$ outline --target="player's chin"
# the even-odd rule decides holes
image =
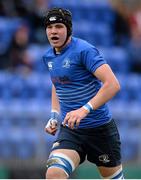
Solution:
[[[50,43],[52,46],[59,46],[60,42],[59,44],[59,41],[55,41],[51,40]]]
[[[59,41],[55,42],[55,41],[52,42],[51,40],[51,43],[50,43],[52,47],[56,48],[60,48],[61,47],[63,43],[62,43]]]

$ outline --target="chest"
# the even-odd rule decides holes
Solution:
[[[50,72],[52,78],[57,77],[63,77],[61,78],[65,77],[71,80],[72,79],[76,76],[82,71],[83,67],[83,65],[82,65],[80,57],[77,55],[67,55],[69,56],[64,56],[58,57],[48,61],[48,68]]]

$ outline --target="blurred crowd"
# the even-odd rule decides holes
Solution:
[[[117,34],[120,35],[124,34],[124,37],[129,37],[129,40],[127,45],[128,51],[130,55],[131,60],[133,61],[133,65],[132,69],[134,72],[141,73],[141,0],[113,0],[115,1],[110,0],[112,6],[117,13],[117,20],[116,24]]]
[[[27,67],[32,70],[32,66],[30,56],[28,56],[28,52],[27,51],[29,47],[32,43],[37,43],[41,45],[47,42],[44,29],[43,17],[48,8],[49,0],[9,0],[1,0],[0,3],[0,19],[1,21],[0,30],[1,36],[0,34],[0,39],[2,39],[2,36],[7,33],[6,32],[10,34],[10,38],[9,36],[5,36],[4,44],[5,43],[7,43],[6,48],[5,47],[3,51],[1,49],[0,56],[0,69],[6,69],[13,70],[18,67],[23,66],[23,67]],[[13,21],[12,27],[16,26],[15,27],[13,31],[9,26],[12,21]],[[6,38],[10,40],[6,41]],[[9,31],[8,30],[9,27]]]
[[[47,44],[47,41],[44,27],[43,18],[46,12],[50,7],[52,0],[0,0],[0,20],[3,22],[9,20],[4,30],[1,22],[0,29],[0,39],[4,39],[3,35],[6,31],[11,34],[10,37],[6,35],[5,39],[6,38],[10,40],[2,42],[6,44],[4,49],[0,44],[0,69],[5,69],[12,70],[18,67],[25,67],[32,71],[32,62],[31,58],[28,54],[27,50],[31,44],[35,43],[41,45]],[[124,46],[127,50],[129,52],[132,63],[131,71],[141,73],[141,0],[109,0],[115,13],[115,20],[112,28],[114,29],[115,36],[115,40],[113,46]],[[14,30],[10,30],[8,31],[9,25],[8,26],[9,21],[13,21],[18,18],[19,23],[15,26]]]

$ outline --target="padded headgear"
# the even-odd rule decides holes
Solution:
[[[67,36],[69,37],[72,33],[72,16],[70,11],[62,8],[54,8],[50,10],[49,10],[46,16],[45,17],[45,27],[46,27],[51,24],[56,23],[63,23],[67,28]]]

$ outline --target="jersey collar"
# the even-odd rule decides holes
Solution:
[[[54,47],[53,50],[54,54],[56,55],[60,55],[64,53],[72,46],[73,42],[73,37],[71,37],[71,39],[69,43],[63,48],[62,49],[60,52],[61,53],[56,53]]]

